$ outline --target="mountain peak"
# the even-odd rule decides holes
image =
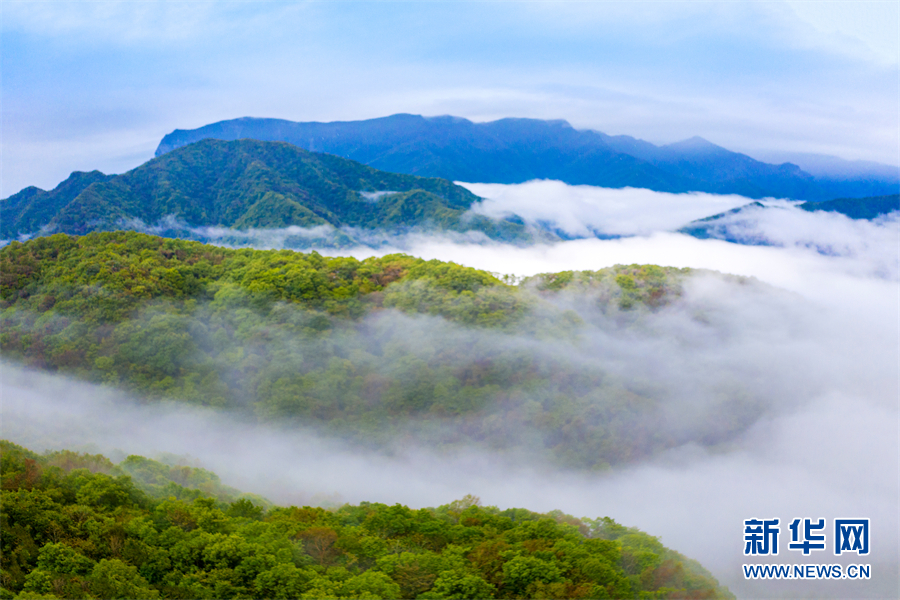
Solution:
[[[755,199],[770,196],[820,201],[841,196],[876,196],[896,191],[896,177],[836,183],[830,180],[819,182],[802,170],[790,165],[769,165],[696,136],[661,147],[629,136],[612,136],[588,130],[579,130],[563,119],[505,118],[481,123],[450,115],[425,116],[401,113],[369,120],[321,123],[245,118],[217,123],[189,131],[178,130],[162,139],[156,156],[204,138],[231,140],[247,138],[269,141],[283,141],[311,151],[342,156],[384,171],[459,181],[490,183],[519,183],[535,179],[557,179],[573,185],[591,185],[616,188],[635,187],[670,192],[738,193]]]
[[[699,136],[694,136],[690,138],[664,146],[666,148],[683,151],[702,151],[723,150],[723,148]]]
[[[464,118],[451,115],[438,115],[440,116],[422,117],[427,121],[436,122],[440,122],[454,124],[471,124],[472,122]]]
[[[292,226],[311,227],[325,225],[336,230],[344,226],[397,231],[435,223],[462,231],[479,229],[489,235],[525,236],[524,227],[508,222],[496,226],[488,221],[472,226],[461,217],[479,198],[466,189],[445,180],[384,172],[338,156],[313,153],[285,142],[244,139],[226,141],[207,138],[169,152],[121,175],[76,172],[51,192],[26,190],[0,203],[0,236],[6,240],[50,228],[60,232],[79,235],[95,230],[123,228],[121,223],[136,219],[152,225],[176,218],[168,229],[181,231],[177,222],[193,226],[219,226],[237,230]],[[390,190],[392,194],[383,194],[372,203],[372,194]]]

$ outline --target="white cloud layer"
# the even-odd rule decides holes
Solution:
[[[378,501],[432,507],[473,492],[489,504],[545,511],[557,508],[577,516],[608,516],[661,537],[664,543],[700,561],[741,597],[888,597],[898,582],[898,416],[898,289],[895,282],[857,276],[850,286],[843,268],[828,256],[818,276],[795,281],[802,294],[783,294],[753,286],[736,286],[718,278],[700,278],[686,289],[686,304],[694,309],[704,307],[706,325],[675,311],[652,321],[649,333],[601,336],[587,360],[605,361],[610,372],[647,378],[670,392],[672,421],[685,421],[684,411],[703,411],[698,392],[732,376],[757,391],[764,390],[765,415],[744,436],[712,450],[689,444],[649,461],[602,475],[547,470],[540,464],[510,466],[505,458],[476,450],[451,457],[413,446],[390,457],[358,452],[337,440],[296,429],[290,431],[245,423],[220,413],[174,405],[139,405],[120,392],[0,365],[3,396],[3,436],[38,449],[68,447],[117,454],[187,454],[221,475],[224,483],[286,503]],[[743,518],[780,517],[783,523],[795,517],[872,518],[871,582],[745,582],[740,575]],[[794,251],[767,247],[769,267],[789,265],[797,273],[809,265]],[[802,558],[784,550],[778,562],[839,562],[833,556]],[[447,333],[438,327],[429,342],[435,345]]]
[[[471,212],[494,218],[502,218],[514,213],[531,222],[553,222],[570,236],[591,237],[597,233],[612,235],[642,235],[655,231],[676,229],[690,221],[729,210],[747,204],[749,199],[736,195],[720,195],[703,193],[673,194],[633,188],[613,189],[585,185],[573,186],[560,181],[536,180],[521,184],[511,185],[457,182],[485,200],[474,207]]]
[[[723,232],[755,243],[764,242],[770,245],[741,245],[716,239],[703,240],[666,230],[688,224],[685,219],[704,217],[723,209],[750,204],[752,200],[738,196],[717,196],[709,194],[674,194],[632,189],[616,190],[568,185],[547,180],[515,185],[463,184],[487,200],[476,211],[498,217],[512,210],[532,222],[551,221],[575,236],[597,231],[645,234],[615,239],[581,239],[522,247],[493,242],[478,232],[435,234],[419,232],[394,237],[377,230],[344,229],[345,233],[367,245],[351,248],[317,247],[319,253],[363,258],[400,252],[427,259],[450,261],[500,274],[524,276],[568,270],[595,270],[619,264],[655,264],[664,266],[702,268],[751,277],[826,303],[855,289],[852,300],[861,307],[870,306],[881,312],[888,310],[873,290],[884,285],[895,286],[900,277],[900,216],[897,212],[872,220],[855,220],[837,213],[802,211],[791,201],[766,200],[766,209],[750,208],[721,220]],[[328,225],[314,228],[253,229],[241,232],[220,228],[188,228],[192,234],[215,243],[281,249],[289,238],[314,240],[335,233]],[[151,233],[185,226],[170,220],[153,227],[136,227]]]
[[[755,277],[791,293],[761,298],[714,278],[700,279],[687,290],[692,303],[706,304],[711,330],[675,315],[657,321],[659,340],[637,340],[631,348],[613,337],[605,341],[611,368],[626,373],[648,370],[676,391],[725,373],[768,391],[766,416],[735,442],[715,450],[686,445],[655,459],[604,476],[515,468],[486,452],[447,457],[420,448],[395,457],[361,456],[339,443],[302,431],[290,433],[233,422],[229,417],[168,406],[134,407],[119,393],[2,366],[3,435],[16,440],[62,446],[93,444],[94,451],[188,453],[222,475],[225,483],[287,502],[346,501],[404,502],[414,506],[437,505],[473,492],[489,504],[547,510],[558,508],[578,516],[608,516],[661,537],[663,543],[697,559],[741,597],[891,598],[898,588],[900,491],[900,225],[896,216],[856,222],[836,214],[806,213],[784,205],[744,213],[737,225],[780,246],[748,246],[660,231],[616,240],[585,239],[523,248],[417,234],[398,241],[399,248],[415,256],[448,260],[496,272],[523,275],[635,263],[701,268]],[[872,554],[860,562],[872,564],[873,580],[866,582],[747,582],[741,576],[743,519],[779,516],[784,524],[794,518],[872,518]],[[632,192],[570,189],[540,182],[505,188],[481,188],[497,197],[498,206],[516,206],[536,218],[550,218],[572,229],[612,223],[638,231],[662,227],[710,204],[738,202],[732,198],[676,197],[639,191],[633,205],[626,202]],[[830,551],[804,559],[784,549],[777,563],[839,563]],[[399,249],[366,247],[342,252],[362,258]],[[672,394],[683,402],[690,394]],[[658,206],[660,215],[644,214]]]

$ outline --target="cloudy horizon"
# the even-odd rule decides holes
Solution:
[[[0,197],[6,197],[31,184],[49,190],[75,170],[120,173],[147,161],[164,134],[246,115],[303,121],[360,120],[404,112],[429,116],[451,114],[480,122],[512,117],[568,120],[575,128],[635,136],[660,145],[698,136],[732,150],[763,158],[782,152],[823,154],[900,166],[897,105],[900,57],[898,5],[890,2],[584,3],[251,3],[129,2],[42,3],[9,1],[2,5],[2,115],[3,147]]]

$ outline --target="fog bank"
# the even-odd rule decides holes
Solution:
[[[740,597],[876,598],[897,596],[900,532],[900,227],[896,216],[857,222],[835,214],[805,213],[784,205],[744,214],[735,225],[773,245],[743,245],[658,230],[642,213],[657,194],[631,216],[623,209],[619,223],[643,234],[614,240],[584,239],[521,248],[476,239],[418,234],[406,236],[394,245],[320,251],[362,257],[398,251],[519,276],[633,263],[709,269],[753,277],[776,288],[730,285],[715,277],[698,278],[686,289],[685,310],[663,311],[638,332],[612,332],[587,319],[581,359],[624,377],[647,379],[661,387],[668,406],[680,414],[720,381],[737,382],[758,394],[764,408],[751,427],[722,445],[684,444],[652,459],[604,474],[565,472],[537,463],[524,464],[475,448],[450,456],[419,446],[392,455],[361,454],[339,440],[325,438],[305,428],[288,430],[248,423],[231,415],[170,404],[147,405],[120,392],[0,364],[4,437],[38,450],[67,447],[107,453],[118,459],[131,452],[151,456],[163,452],[190,455],[221,476],[224,483],[284,503],[381,501],[419,506],[439,505],[473,492],[486,504],[544,511],[557,508],[577,516],[608,516],[661,537],[662,543],[698,560]],[[872,581],[745,581],[741,573],[744,518],[781,518],[782,553],[762,563],[836,563],[831,536],[826,550],[807,558],[786,548],[792,518],[871,518],[871,555],[847,561],[872,564]],[[548,215],[574,229],[596,226],[589,197],[570,205],[560,198],[558,211],[534,204],[535,219]],[[426,320],[398,317],[389,324],[440,345],[452,335]],[[672,210],[679,220],[690,211]]]
[[[437,456],[425,448],[414,448],[402,456],[361,455],[337,441],[302,430],[288,432],[236,421],[226,415],[174,405],[140,406],[117,392],[3,365],[3,436],[36,450],[70,448],[106,453],[118,460],[131,453],[153,456],[165,452],[190,456],[221,476],[224,483],[287,504],[358,502],[364,500],[432,507],[474,492],[485,504],[545,511],[557,508],[577,516],[607,516],[660,537],[665,544],[699,561],[741,597],[890,597],[897,584],[897,435],[897,410],[889,401],[896,388],[876,397],[823,394],[813,403],[760,422],[730,449],[711,452],[695,446],[682,447],[648,463],[601,476],[547,471],[540,466],[512,468],[500,458],[479,452]],[[872,553],[863,562],[874,564],[871,582],[744,582],[740,575],[743,519],[760,516],[782,518],[782,524],[795,517],[871,517]],[[806,558],[784,549],[777,562],[837,562],[831,554]]]
[[[3,436],[35,449],[70,448],[108,453],[118,460],[131,453],[153,456],[163,452],[189,455],[222,477],[224,483],[287,504],[375,501],[432,507],[471,493],[498,507],[523,506],[540,512],[557,508],[577,516],[607,516],[659,536],[665,544],[699,561],[741,597],[891,597],[898,583],[898,423],[898,290],[895,282],[855,277],[857,285],[837,295],[839,284],[816,288],[826,274],[796,282],[805,294],[732,286],[717,277],[696,279],[686,291],[687,312],[662,312],[643,332],[615,334],[593,329],[584,361],[597,361],[619,376],[649,380],[665,389],[676,420],[695,406],[717,383],[735,380],[762,395],[765,411],[751,428],[725,444],[706,448],[690,442],[653,459],[604,474],[565,472],[537,462],[523,463],[476,448],[450,455],[410,445],[391,456],[359,452],[353,447],[303,428],[289,430],[249,423],[246,418],[173,404],[144,404],[118,391],[26,371],[8,364],[2,365]],[[762,516],[781,518],[784,525],[794,518],[872,518],[872,554],[862,561],[874,565],[871,582],[745,582],[741,576],[743,519]],[[451,334],[426,320],[397,317],[389,326],[401,328],[411,340],[431,338],[436,346],[447,342]],[[783,547],[777,563],[837,563],[830,551],[806,558]],[[783,267],[801,271],[785,250],[744,247],[748,251],[781,251]],[[694,320],[696,309],[704,307],[702,323]]]
[[[678,194],[635,188],[612,189],[586,185],[570,185],[560,181],[548,180],[535,180],[520,184],[490,184],[457,182],[485,200],[472,207],[471,212],[497,219],[516,214],[531,223],[551,223],[570,236],[591,237],[597,234],[614,235],[641,235],[656,231],[676,229],[689,222],[745,205],[752,201],[740,195],[721,195],[698,192]]]

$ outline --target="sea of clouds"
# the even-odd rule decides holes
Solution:
[[[753,237],[754,245],[691,237],[674,231],[691,221],[752,203],[747,198],[701,194],[672,195],[642,190],[605,190],[546,181],[507,186],[465,184],[487,200],[473,210],[495,217],[513,211],[530,223],[551,222],[572,235],[619,234],[618,239],[580,239],[519,247],[470,236],[416,233],[370,245],[319,252],[364,257],[399,251],[517,276],[636,263],[708,269],[751,277],[780,290],[776,301],[740,292],[716,278],[700,278],[687,288],[688,300],[707,304],[715,329],[674,317],[660,324],[659,344],[622,346],[617,359],[641,372],[641,361],[651,356],[659,378],[674,385],[716,377],[714,362],[699,363],[691,352],[713,353],[739,377],[770,394],[768,411],[735,442],[713,449],[688,444],[648,461],[604,474],[549,472],[540,465],[514,467],[482,450],[447,457],[422,448],[394,456],[359,455],[338,440],[325,439],[305,430],[287,432],[236,421],[226,415],[165,404],[150,406],[130,402],[122,393],[2,364],[3,437],[25,444],[89,449],[113,454],[187,454],[221,475],[225,483],[282,502],[356,502],[364,500],[432,507],[473,492],[486,504],[562,511],[579,516],[608,516],[659,536],[664,544],[698,560],[740,597],[895,597],[898,589],[900,526],[900,226],[896,213],[873,221],[855,221],[840,214],[802,211],[788,201],[766,200],[763,209],[741,211],[729,224],[731,234]],[[783,552],[766,563],[837,563],[830,536],[827,550],[806,558],[786,549],[788,523],[795,518],[871,518],[871,554],[851,561],[872,564],[871,581],[745,581],[742,574],[744,519],[781,518]],[[263,247],[279,247],[279,231],[257,231],[251,242]],[[676,339],[703,340],[702,346],[678,343]],[[733,366],[749,365],[742,374]]]

